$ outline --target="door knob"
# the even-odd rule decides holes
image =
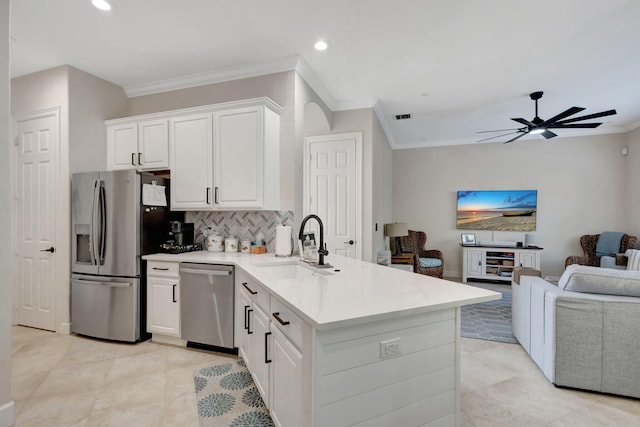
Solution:
[[[348,241],[343,242],[346,244],[353,245],[354,245],[355,241],[354,240],[350,240]]]
[[[50,248],[42,250],[40,251],[46,251],[52,253],[56,252],[55,251],[55,248],[54,247],[50,247]]]

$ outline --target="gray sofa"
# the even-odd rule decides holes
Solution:
[[[512,284],[512,318],[514,335],[523,347],[549,380],[556,385],[640,398],[640,272],[574,265],[567,267],[557,286],[536,276],[519,276],[519,283]]]

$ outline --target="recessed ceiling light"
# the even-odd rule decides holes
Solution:
[[[104,11],[108,11],[111,10],[111,5],[105,0],[92,0],[92,4],[97,8]]]
[[[325,41],[321,40],[319,40],[314,44],[314,48],[319,51],[323,51],[327,49],[328,45]]]

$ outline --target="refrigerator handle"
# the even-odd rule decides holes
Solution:
[[[99,180],[94,181],[92,203],[91,212],[90,235],[90,243],[91,265],[97,265],[97,260],[99,256],[97,241],[98,243],[96,227],[98,220],[97,221],[98,207],[98,201],[99,193],[98,186]]]
[[[104,185],[104,181],[100,181],[99,197],[100,217],[100,239],[99,237],[100,250],[99,255],[100,265],[104,264],[105,253],[106,255],[106,228],[107,224],[106,217],[106,194]]]

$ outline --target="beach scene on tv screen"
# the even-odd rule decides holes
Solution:
[[[537,195],[537,190],[485,190],[481,191],[457,191],[457,213],[456,228],[463,230],[489,230],[512,231],[536,231]]]

